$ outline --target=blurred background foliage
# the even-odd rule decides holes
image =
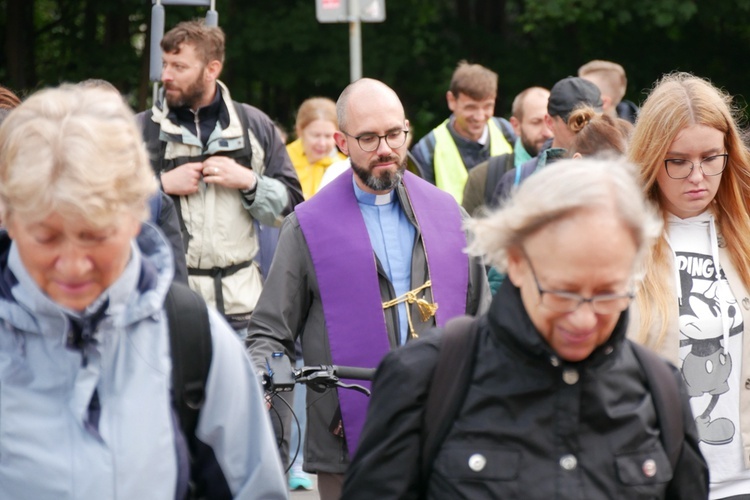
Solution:
[[[386,23],[362,24],[363,75],[384,80],[400,94],[418,139],[447,116],[445,95],[454,66],[462,59],[486,65],[501,75],[496,113],[508,117],[513,96],[530,85],[552,86],[558,79],[575,74],[580,65],[594,58],[613,60],[625,66],[629,80],[627,99],[640,103],[655,80],[665,72],[680,70],[707,77],[736,97],[743,108],[750,76],[750,66],[746,64],[750,42],[750,0],[706,2],[679,0],[386,0]],[[151,88],[148,79],[148,42],[151,0],[0,0],[0,32],[5,43],[0,59],[0,82],[23,96],[45,86],[91,78],[103,78],[117,85],[137,111],[150,105]],[[227,58],[222,79],[229,85],[234,98],[256,105],[291,131],[297,106],[307,97],[319,95],[335,98],[349,81],[349,30],[347,24],[321,24],[316,21],[314,0],[216,0],[220,26],[227,32]],[[205,16],[203,8],[167,6],[167,30],[180,20]]]

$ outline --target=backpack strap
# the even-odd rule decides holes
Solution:
[[[508,153],[508,154],[490,157],[488,161],[487,175],[484,195],[485,199],[485,203],[488,207],[491,205],[494,192],[502,177],[506,171],[513,167],[514,153]]]
[[[660,438],[667,454],[673,470],[675,470],[683,447],[685,429],[681,411],[682,403],[679,389],[675,375],[667,362],[645,347],[634,342],[630,342],[636,358],[639,362],[646,376],[647,382],[653,399],[660,431]]]
[[[460,316],[448,321],[443,331],[438,360],[434,370],[424,408],[421,441],[421,462],[422,484],[426,484],[431,473],[433,461],[464,402],[473,371],[478,334],[478,320],[469,316]]]
[[[242,128],[244,149],[233,159],[247,168],[251,168],[252,152],[252,147],[249,136],[249,119],[246,111],[242,103],[236,101],[232,101],[240,121]]]
[[[166,296],[165,309],[168,319],[172,366],[172,381],[173,403],[178,415],[181,428],[190,449],[192,457],[195,453],[195,432],[201,408],[205,399],[205,389],[212,356],[211,332],[206,304],[198,294],[182,283],[173,282]]]
[[[142,132],[142,137],[145,144],[154,173],[158,176],[164,169],[163,163],[164,155],[166,148],[166,142],[160,140],[160,126],[152,120],[153,110],[149,109],[136,114],[136,120]]]
[[[506,120],[494,116],[494,118],[509,145],[510,145],[512,149],[517,138],[511,124]]]

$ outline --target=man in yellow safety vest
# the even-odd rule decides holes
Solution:
[[[446,96],[448,106],[452,113],[450,117],[420,140],[414,147],[411,152],[423,178],[451,194],[460,204],[469,170],[476,165],[485,161],[490,157],[512,152],[516,137],[511,124],[505,119],[493,116],[497,94],[498,75],[489,69],[477,64],[461,61],[454,72]]]

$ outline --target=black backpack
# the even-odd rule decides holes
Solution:
[[[492,206],[492,201],[495,190],[503,175],[514,168],[515,153],[508,153],[508,154],[491,157],[488,161],[487,175],[485,187],[484,202],[488,207]]]
[[[172,402],[178,416],[181,429],[190,450],[191,457],[195,455],[196,438],[195,431],[201,407],[205,399],[205,388],[212,357],[211,333],[207,307],[201,296],[182,283],[172,282],[165,300],[165,309],[168,319],[172,365]]]
[[[421,440],[421,472],[422,484],[426,485],[432,469],[432,464],[441,446],[462,406],[470,383],[476,356],[479,320],[469,316],[462,316],[450,320],[444,329],[437,363],[434,370],[424,408],[423,422]],[[651,351],[635,342],[629,342],[644,372],[652,395],[660,429],[660,438],[674,471],[682,450],[685,430],[681,411],[674,411],[682,406],[677,379],[667,363]]]

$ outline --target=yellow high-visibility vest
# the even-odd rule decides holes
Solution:
[[[468,177],[468,171],[461,157],[459,150],[448,129],[448,118],[441,125],[434,129],[435,143],[433,162],[436,186],[449,193],[461,204],[463,195],[464,186]],[[488,120],[490,140],[490,156],[496,156],[512,152],[513,148],[505,138],[502,132],[493,119]]]

